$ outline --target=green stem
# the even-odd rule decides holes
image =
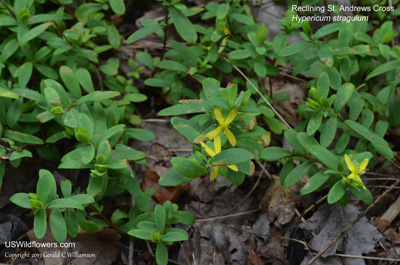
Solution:
[[[15,19],[18,20],[16,15],[12,9],[3,1],[5,0],[0,0],[1,2],[4,6]]]

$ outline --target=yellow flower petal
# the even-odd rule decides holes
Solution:
[[[368,164],[368,160],[367,158],[363,160],[359,168],[359,171],[360,173],[364,171],[366,168]]]
[[[238,112],[238,110],[231,110],[229,114],[228,115],[227,119],[226,119],[224,124],[227,126],[234,120]]]
[[[357,176],[353,173],[352,173],[346,178],[351,179],[353,179]]]
[[[228,165],[227,167],[237,172],[238,172],[238,167],[235,165]]]
[[[209,156],[210,155],[211,157],[215,156],[215,153],[212,149],[202,142],[200,142],[201,146],[205,148],[205,150]]]
[[[218,135],[214,140],[214,144],[215,154],[217,154],[221,152],[221,139]]]
[[[348,155],[346,153],[345,157],[345,161],[348,168],[352,173],[353,171],[354,173],[355,169],[354,165]]]
[[[218,126],[220,127],[218,127],[212,131],[208,133],[205,135],[208,139],[212,140],[213,139],[222,131],[222,127]]]
[[[221,109],[219,107],[215,107],[214,112],[214,114],[219,124],[220,125],[224,125],[224,121],[225,121],[222,115]]]
[[[227,128],[224,128],[224,133],[228,139],[228,140],[232,145],[233,146],[237,145],[236,144],[236,139],[232,132]]]
[[[356,175],[356,178],[357,180],[364,189],[366,190],[366,188],[359,175]]]
[[[212,173],[211,171],[210,177],[210,181],[212,181],[217,177],[219,169],[219,166],[215,166],[213,167],[214,171]]]

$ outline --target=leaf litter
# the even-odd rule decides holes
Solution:
[[[350,204],[345,207],[335,204],[334,205],[324,204],[306,222],[299,225],[300,228],[304,230],[306,235],[311,238],[311,231],[315,232],[317,236],[311,239],[308,243],[309,247],[316,252],[320,252],[331,242],[359,215],[360,211],[354,206]],[[377,228],[369,223],[365,215],[348,231],[347,236],[341,238],[320,258],[316,264],[327,265],[335,264],[352,265],[366,265],[365,261],[362,259],[347,258],[339,259],[333,256],[337,253],[343,253],[348,255],[359,256],[373,252],[375,248],[375,244],[383,238]],[[308,263],[312,257],[309,253],[300,265],[304,265]]]

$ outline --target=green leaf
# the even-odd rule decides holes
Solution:
[[[56,241],[60,243],[65,242],[67,235],[67,228],[66,223],[62,214],[61,214],[60,210],[56,209],[53,209],[50,214],[49,221],[51,230],[53,235],[56,240]]]
[[[230,18],[231,18],[237,21],[246,25],[254,25],[254,21],[253,16],[249,15],[246,15],[238,13],[233,13],[233,11],[231,15],[230,13]]]
[[[14,92],[4,88],[0,86],[0,97],[4,97],[9,98],[17,99],[19,98],[18,94]]]
[[[30,204],[29,194],[27,193],[15,193],[15,194],[11,196],[10,201],[20,207],[27,209],[32,209],[32,207]]]
[[[176,117],[171,118],[171,123],[176,130],[192,143],[193,143],[198,136],[201,135],[197,128],[198,126],[193,122],[192,121]]]
[[[18,68],[18,83],[21,88],[25,88],[27,85],[30,79],[32,74],[33,66],[31,62],[25,62],[22,66]]]
[[[34,226],[34,231],[37,238],[40,239],[45,235],[47,226],[47,219],[46,210],[44,209],[39,209],[35,211]]]
[[[181,101],[181,103],[167,108],[162,110],[157,114],[160,116],[168,116],[177,115],[188,114],[201,113],[205,112],[205,109],[207,102],[201,99],[202,100],[195,100]]]
[[[66,198],[56,199],[52,201],[49,203],[48,208],[55,209],[59,209],[72,208],[79,209],[83,210],[84,209],[80,203],[74,200],[70,198]]]
[[[254,66],[254,69],[257,75],[261,78],[265,78],[267,73],[267,71],[266,67],[263,63],[259,62],[255,62],[253,66]]]
[[[44,89],[44,93],[46,101],[54,106],[55,105],[60,105],[61,103],[60,97],[55,89],[51,87],[47,87]]]
[[[110,128],[102,134],[102,135],[97,141],[97,143],[100,143],[104,141],[109,139],[116,134],[121,133],[125,130],[125,125],[123,124],[119,124]]]
[[[288,41],[288,34],[284,33],[279,33],[274,39],[272,45],[273,51],[277,54],[285,47]]]
[[[104,191],[105,186],[104,188],[105,183],[104,180],[104,176],[98,176],[96,177],[90,177],[89,184],[87,188],[87,194],[88,194],[94,197],[94,196],[101,197],[96,195],[101,195]]]
[[[146,84],[144,85],[155,87],[168,87],[169,85],[169,83],[164,80],[156,78],[149,78],[147,79],[146,79],[144,83]]]
[[[84,164],[88,164],[93,160],[95,153],[95,149],[93,145],[88,145],[90,146],[84,147],[82,154],[82,161]]]
[[[261,152],[260,157],[260,158],[265,160],[268,161],[276,161],[285,157],[291,156],[292,154],[291,152],[285,149],[278,147],[267,147]]]
[[[351,185],[348,185],[349,190],[357,197],[362,200],[365,204],[372,204],[373,200],[373,197],[371,193],[368,189],[363,189],[362,187],[356,188]]]
[[[217,154],[213,157],[211,158],[210,162],[212,165],[221,164],[219,163],[224,164],[224,163],[228,165],[238,164],[253,159],[254,155],[250,152],[244,149],[238,148],[231,148],[226,150],[225,150]]]
[[[61,182],[61,190],[64,197],[70,197],[71,195],[72,189],[72,185],[70,180],[66,180]]]
[[[315,34],[316,39],[318,39],[325,36],[337,31],[340,29],[340,23],[332,23],[324,26],[317,30],[317,32]]]
[[[343,20],[340,24],[341,28],[340,26],[338,37],[338,46],[341,47],[345,47],[349,46],[350,42],[352,38],[353,28],[352,30],[352,25],[348,24],[350,23],[345,23]]]
[[[167,248],[165,244],[161,242],[159,242],[158,244],[157,242],[156,253],[156,261],[158,265],[167,265],[168,263],[168,252]]]
[[[178,172],[184,176],[192,179],[198,177],[207,173],[207,169],[203,166],[189,159],[181,157],[175,157],[171,159],[171,162],[173,166]]]
[[[172,21],[177,31],[182,38],[186,41],[190,43],[196,42],[197,38],[197,34],[192,23],[191,22],[182,12],[173,6],[168,6],[168,10],[171,16]]]
[[[109,4],[114,13],[121,15],[123,15],[125,12],[125,5],[123,0],[108,0]]]
[[[390,71],[398,67],[400,67],[400,59],[398,59],[393,61],[387,62],[381,65],[375,69],[367,76],[366,81],[373,77],[374,77],[383,73],[389,72]]]
[[[393,159],[394,155],[389,145],[385,139],[372,132],[371,132],[366,128],[358,123],[350,120],[346,120],[345,123],[347,125],[352,129],[369,141],[371,142],[371,143],[378,152],[384,156],[390,159]]]
[[[161,176],[158,183],[161,186],[175,186],[189,182],[193,179],[189,178],[188,178],[179,173],[175,168],[171,168],[168,172]]]
[[[246,50],[236,50],[234,51],[233,51],[228,54],[228,58],[231,60],[240,60],[245,59],[253,55],[254,54],[250,51]]]
[[[346,148],[349,142],[350,138],[350,134],[347,132],[345,133],[343,133],[338,140],[335,146],[335,151],[337,154],[341,154]]]
[[[35,27],[23,35],[19,40],[20,44],[25,43],[35,38],[45,31],[47,28],[53,24],[52,22],[48,22]]]
[[[163,234],[162,241],[166,243],[170,243],[179,241],[183,241],[188,240],[188,235],[185,231],[181,230],[187,234],[182,233],[170,232],[164,235]]]
[[[307,128],[307,134],[311,136],[312,135],[318,130],[321,125],[323,116],[323,113],[320,111],[318,111],[314,113],[309,122]]]
[[[126,94],[124,97],[124,99],[128,100],[132,102],[142,102],[147,100],[147,96],[143,94],[137,93],[129,93],[131,94]]]
[[[39,172],[39,179],[37,183],[36,194],[37,192],[38,200],[44,203],[45,204],[48,202],[53,200],[56,195],[56,185],[54,177],[48,170],[41,169]]]
[[[23,98],[19,98],[12,103],[7,112],[7,125],[12,128],[16,124],[19,119],[22,112],[23,100]]]
[[[74,209],[68,208],[65,213],[65,220],[68,234],[72,237],[76,237],[79,231],[79,227],[76,213]]]
[[[81,91],[78,80],[74,72],[67,66],[61,66],[59,72],[62,80],[69,91],[77,98],[81,98]]]
[[[349,83],[345,83],[339,88],[336,96],[334,106],[336,113],[340,113],[343,108],[351,97],[355,91],[355,87],[353,84]]]
[[[144,159],[146,155],[145,154],[144,152],[138,151],[128,146],[118,144],[116,148],[116,150],[112,150],[111,153],[111,159],[117,160],[121,160],[126,159],[131,161],[135,161],[139,160]]]
[[[145,52],[141,52],[141,51],[136,53],[136,59],[140,62],[146,66],[151,70],[153,71],[155,68],[155,67],[152,56],[149,53]]]
[[[258,45],[262,45],[264,43],[268,36],[268,30],[264,24],[262,24],[258,29],[256,33],[256,37],[258,44]]]
[[[335,203],[336,202],[342,198],[346,191],[346,189],[342,181],[341,180],[337,182],[336,183],[331,189],[328,194],[328,203],[331,204]]]
[[[153,33],[154,33],[162,28],[159,24],[153,24],[140,29],[139,29],[132,34],[126,41],[126,44],[129,44],[137,41]]]
[[[77,194],[72,196],[68,198],[75,201],[82,205],[87,204],[89,204],[95,202],[94,198],[91,196],[87,194]]]
[[[330,81],[329,78],[328,74],[325,72],[323,72],[318,79],[317,86],[317,90],[319,93],[321,98],[327,98],[329,94]]]
[[[91,76],[88,70],[84,68],[78,68],[75,73],[78,80],[80,84],[86,91],[86,92],[90,93],[94,92],[94,87],[93,85]]]
[[[284,133],[284,137],[293,148],[294,149],[293,152],[295,153],[299,153],[304,155],[306,154],[306,150],[305,149],[300,142],[297,137],[297,132],[293,130],[286,130]]]
[[[310,193],[318,189],[319,188],[329,179],[330,175],[328,174],[324,174],[323,170],[313,175],[308,181],[304,187],[303,186],[300,192],[301,195],[305,195]]]
[[[228,4],[222,3],[223,4],[219,4],[217,11],[217,18],[220,20],[224,19],[228,13],[229,9],[230,8]]]
[[[188,72],[189,69],[185,66],[182,64],[175,61],[169,60],[164,60],[160,62],[157,65],[158,68],[171,70],[180,72],[184,72],[184,73]]]
[[[312,161],[308,161],[303,163],[291,170],[287,176],[285,178],[283,182],[283,186],[286,188],[294,184],[300,180],[304,175],[308,173],[308,172],[314,164],[314,162]]]
[[[150,232],[146,230],[136,229],[129,231],[128,234],[134,237],[145,240],[150,240]]]
[[[292,55],[298,53],[305,48],[310,45],[308,42],[304,41],[298,41],[300,42],[296,42],[288,46],[287,46],[278,52],[278,54],[280,57],[284,57]]]
[[[0,61],[3,63],[6,62],[9,57],[10,57],[18,50],[19,46],[17,39],[13,38],[9,40],[2,49],[0,57]]]
[[[337,167],[337,158],[327,149],[319,145],[311,145],[307,150],[317,159],[322,163],[327,166],[331,169],[336,169]]]
[[[120,92],[114,91],[95,91],[82,97],[76,101],[76,104],[80,104],[91,101],[103,101],[103,100],[112,98],[116,97],[120,95]]]
[[[9,138],[16,141],[26,144],[43,144],[43,142],[40,138],[17,131],[5,130],[4,133],[4,137]]]
[[[156,137],[154,133],[148,130],[137,128],[128,128],[127,130],[126,128],[125,134],[129,136],[130,138],[134,138],[141,141],[151,141],[155,139]]]
[[[154,217],[156,225],[157,230],[162,234],[164,233],[166,222],[166,213],[165,209],[162,205],[158,204],[157,204],[154,210]]]
[[[333,141],[335,137],[337,129],[337,117],[331,117],[330,119],[321,126],[321,129],[320,142],[322,146],[327,148]]]

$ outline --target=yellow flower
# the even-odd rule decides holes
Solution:
[[[200,142],[201,146],[205,148],[205,150],[210,157],[214,157],[217,154],[221,152],[221,140],[219,136],[217,136],[214,140],[214,151],[208,146],[202,142]],[[219,169],[219,166],[213,166],[213,172],[211,172],[210,177],[211,182],[213,180],[217,177]],[[238,170],[237,166],[235,165],[227,165],[227,167],[237,172]]]
[[[365,170],[368,164],[368,160],[367,158],[363,160],[361,164],[355,163],[352,162],[348,155],[345,155],[345,161],[348,168],[351,172],[351,174],[346,178],[350,180],[355,179],[356,179],[362,187],[366,190],[366,188],[361,179],[359,175]]]
[[[230,124],[235,118],[238,112],[238,110],[231,110],[226,119],[224,119],[222,115],[221,110],[219,107],[215,107],[214,112],[214,113],[219,125],[217,128],[210,132],[206,134],[206,137],[211,140],[215,138],[222,130],[233,147],[234,146],[236,145],[236,139],[232,132],[228,129]]]

